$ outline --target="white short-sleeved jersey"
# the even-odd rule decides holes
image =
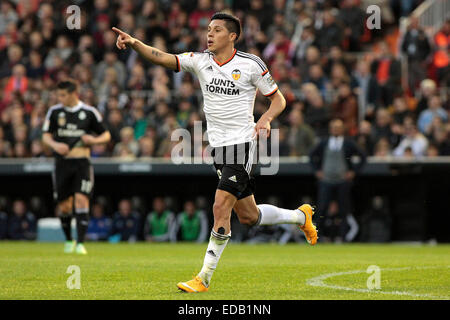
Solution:
[[[218,147],[248,142],[255,138],[254,128],[255,124],[253,114],[254,104],[257,88],[264,95],[268,97],[276,93],[278,88],[263,61],[255,55],[235,50],[231,58],[223,63],[219,63],[211,52],[206,51],[201,53],[195,52],[189,52],[176,55],[179,71],[193,72],[198,77],[203,95],[204,105],[204,111],[207,123],[207,129],[209,142],[212,147]]]

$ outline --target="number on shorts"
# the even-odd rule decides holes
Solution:
[[[92,188],[92,182],[89,180],[82,180],[81,183],[82,181],[81,187],[81,191],[86,193],[90,193]]]

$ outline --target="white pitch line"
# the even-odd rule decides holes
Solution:
[[[375,293],[395,295],[405,295],[415,297],[425,297],[437,299],[442,299],[446,300],[450,299],[450,297],[442,296],[435,296],[428,294],[420,294],[404,291],[385,291],[374,289],[364,289],[352,288],[341,286],[329,284],[325,283],[324,280],[334,277],[338,276],[351,274],[366,273],[366,270],[354,270],[350,271],[324,274],[307,280],[306,279],[306,283],[311,286],[323,287],[333,289],[366,293]],[[385,271],[397,271],[401,270],[422,269],[450,268],[450,266],[444,267],[446,266],[429,266],[427,267],[413,267],[391,268],[385,268],[380,270]]]

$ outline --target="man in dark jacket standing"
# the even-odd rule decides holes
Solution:
[[[328,210],[329,204],[336,195],[339,208],[340,228],[340,237],[344,238],[346,227],[345,219],[351,211],[351,187],[353,179],[365,163],[366,157],[354,141],[348,138],[344,137],[344,125],[342,120],[338,119],[333,119],[330,123],[330,136],[322,141],[314,148],[310,154],[310,161],[318,181],[318,208],[319,216],[325,216]],[[361,159],[358,164],[354,164],[351,160],[352,156],[357,156]],[[322,222],[318,222],[319,229]]]
[[[418,88],[421,81],[425,79],[427,75],[427,59],[431,52],[431,48],[429,40],[425,32],[419,25],[419,21],[417,17],[412,17],[408,30],[404,37],[401,47],[402,52],[408,57],[408,84],[412,93],[414,93],[416,88]]]

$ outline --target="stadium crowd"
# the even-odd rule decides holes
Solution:
[[[327,136],[330,120],[337,118],[343,119],[347,134],[367,155],[382,158],[397,157],[418,158],[450,155],[449,89],[450,85],[450,19],[436,34],[423,30],[413,16],[405,37],[398,36],[399,16],[409,16],[422,0],[380,1],[382,13],[382,29],[367,29],[365,8],[371,1],[357,0],[277,0],[273,1],[255,0],[93,0],[64,1],[48,0],[2,0],[0,6],[0,158],[50,157],[53,153],[41,144],[42,127],[48,108],[57,103],[55,87],[60,80],[75,78],[80,83],[80,99],[100,110],[112,137],[110,144],[93,146],[92,157],[115,157],[125,160],[153,157],[169,158],[174,143],[170,138],[174,129],[183,128],[193,131],[195,121],[205,121],[198,82],[191,74],[172,72],[144,61],[133,50],[119,51],[115,48],[116,35],[110,28],[116,26],[144,42],[170,53],[204,51],[208,20],[214,12],[230,10],[242,20],[243,32],[236,48],[262,57],[287,101],[287,108],[271,125],[279,130],[279,156],[307,156],[320,139]],[[149,215],[132,211],[129,200],[119,202],[117,212],[106,212],[101,203],[94,203],[87,237],[91,240],[128,241],[140,240],[157,241],[173,241],[178,240],[203,241],[206,233],[204,213],[192,203],[187,203],[179,215],[164,209],[157,199]],[[0,238],[19,239],[36,239],[37,214],[30,213],[22,199],[11,203],[9,213],[0,212]],[[67,8],[73,1],[82,8],[81,29],[69,30],[66,25]],[[255,104],[255,122],[264,113],[269,101],[258,93]],[[267,232],[283,241],[297,235],[287,227]],[[408,79],[403,84],[400,52],[408,58]],[[247,230],[244,234],[252,234],[252,239],[267,239],[263,231]],[[207,143],[202,143],[192,156],[202,156]],[[196,226],[189,225],[194,213]],[[187,226],[196,230],[196,238]]]
[[[216,11],[231,10],[242,20],[243,34],[237,48],[258,55],[266,62],[287,101],[287,109],[272,126],[280,129],[280,156],[305,156],[319,139],[327,135],[329,121],[333,118],[343,118],[349,136],[353,137],[367,154],[379,157],[396,156],[412,157],[450,155],[449,101],[440,92],[449,86],[449,45],[450,21],[436,34],[430,34],[418,26],[414,18],[405,37],[390,37],[398,28],[398,16],[409,14],[421,1],[391,1],[382,7],[383,29],[370,31],[365,24],[364,0],[333,1],[287,0],[268,1],[260,0],[237,1],[211,0],[186,1],[163,0],[120,1],[112,0],[76,1],[82,7],[81,30],[69,30],[66,26],[68,1],[30,0],[5,0],[0,5],[0,157],[39,157],[52,155],[41,143],[41,129],[47,109],[57,103],[54,89],[57,82],[71,76],[80,82],[81,100],[99,108],[112,135],[110,145],[93,147],[92,156],[131,159],[138,157],[169,157],[174,143],[170,141],[170,133],[177,128],[192,129],[195,121],[204,121],[198,83],[190,74],[174,73],[143,61],[133,50],[119,51],[115,48],[116,36],[110,27],[116,26],[145,42],[171,53],[205,50],[206,29],[211,15]],[[407,55],[410,68],[407,89],[403,90],[397,48]],[[258,94],[255,105],[255,119],[267,109],[268,101]],[[202,155],[200,148],[194,155]]]

